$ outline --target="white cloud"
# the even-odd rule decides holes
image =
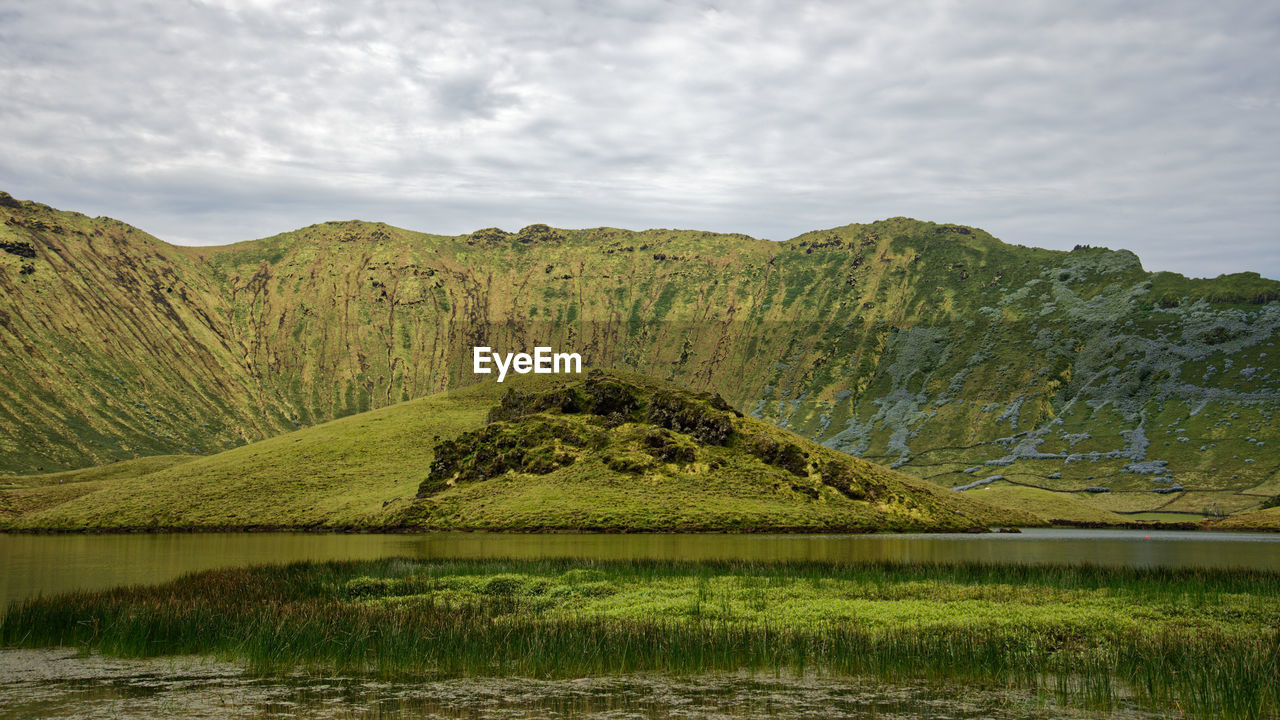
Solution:
[[[1148,267],[1201,275],[1249,269],[1280,278],[1280,81],[1280,10],[1253,3],[733,3],[330,3],[250,2],[135,4],[62,1],[0,7],[0,188],[58,206],[119,217],[169,240],[220,244],[329,219],[359,216],[444,234],[541,221],[564,226],[694,227],[782,239],[816,228],[899,215],[982,226],[1010,242],[1059,248],[1082,242],[1136,250]]]

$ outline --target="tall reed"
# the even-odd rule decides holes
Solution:
[[[222,570],[189,576],[165,585],[56,596],[11,605],[0,623],[0,643],[10,646],[70,645],[122,656],[204,653],[245,661],[257,672],[278,673],[311,666],[392,677],[447,675],[575,676],[650,671],[690,674],[743,670],[814,672],[896,679],[930,678],[1037,688],[1067,704],[1103,708],[1122,702],[1160,709],[1179,707],[1193,717],[1264,718],[1280,713],[1280,574],[1250,571],[1139,570],[1075,567],[872,565],[539,561],[385,561]],[[943,611],[927,621],[839,616],[823,608],[853,598],[887,609],[913,603]],[[1107,622],[1069,614],[1085,601],[1105,604]],[[777,609],[801,596],[816,605],[801,621]],[[978,612],[992,604],[1016,619],[990,623]],[[650,599],[669,610],[653,612],[625,604],[634,596]],[[1038,620],[1058,611],[1067,621]]]

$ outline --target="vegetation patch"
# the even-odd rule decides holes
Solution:
[[[31,243],[26,241],[0,241],[0,249],[7,253],[29,259],[37,257],[35,249]]]
[[[533,416],[513,421],[492,423],[479,430],[467,433],[454,440],[445,440],[436,446],[430,473],[419,489],[418,498],[424,497],[461,483],[482,482],[510,472],[544,475],[575,463],[581,449],[602,446],[604,438],[603,432],[591,432],[589,428],[544,416]]]
[[[41,598],[12,605],[0,622],[0,643],[12,647],[72,646],[119,656],[213,654],[248,662],[257,673],[288,674],[302,667],[407,679],[437,674],[572,677],[634,672],[674,673],[811,671],[897,680],[944,679],[982,685],[1032,688],[1067,705],[1104,710],[1121,700],[1152,712],[1199,718],[1266,718],[1280,710],[1280,575],[1268,572],[988,566],[531,561],[457,561],[385,560],[240,569],[201,573],[163,585]]]

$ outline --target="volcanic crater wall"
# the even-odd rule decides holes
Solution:
[[[740,409],[840,449],[957,487],[993,475],[1052,489],[1110,491],[1114,507],[1237,510],[1278,491],[1273,415],[1279,402],[1280,284],[1246,273],[1207,281],[1145,271],[1132,253],[1083,246],[1066,253],[1008,245],[977,229],[900,218],[809,233],[784,243],[690,231],[560,230],[537,225],[512,234],[493,228],[454,238],[355,221],[326,223],[256,241],[212,248],[173,247],[117,221],[64,212],[4,196],[0,205],[0,373],[0,472],[49,471],[147,454],[206,453],[299,427],[473,382],[469,357],[474,344],[513,352],[543,345],[579,352],[593,365],[622,367],[720,393]]]

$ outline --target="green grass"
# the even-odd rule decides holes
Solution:
[[[1210,529],[1244,531],[1268,531],[1273,532],[1280,531],[1280,507],[1272,507],[1265,509],[1236,515],[1220,520],[1214,521],[1209,524]]]
[[[291,527],[380,527],[395,522],[395,512],[408,505],[429,465],[436,437],[447,438],[482,424],[488,409],[503,393],[501,386],[490,383],[392,406],[277,436],[142,476],[118,478],[98,486],[94,492],[13,519],[10,526],[18,529],[203,528]]]
[[[1030,487],[994,483],[966,492],[976,499],[1001,507],[1020,510],[1030,513],[1050,524],[1079,525],[1123,525],[1131,520],[1122,515],[1101,509],[1074,495]]]
[[[1161,523],[1200,523],[1205,520],[1205,516],[1194,513],[1170,512],[1160,511],[1158,512],[1148,512],[1134,513],[1123,516],[1131,521]]]
[[[146,457],[77,470],[35,475],[0,478],[0,528],[19,518],[55,507],[100,490],[111,484],[130,478],[139,478],[193,460],[193,456],[170,455]]]
[[[115,480],[132,477],[139,477],[194,460],[197,456],[187,455],[158,455],[120,461],[109,464],[59,472],[22,476],[0,477],[0,487],[13,487],[26,488],[92,481]]]
[[[55,596],[13,605],[0,623],[0,643],[29,647],[70,645],[123,657],[202,653],[244,661],[261,673],[288,673],[301,666],[398,677],[444,674],[571,677],[626,672],[811,671],[892,679],[943,678],[992,687],[1034,687],[1064,703],[1105,709],[1121,698],[1156,711],[1181,711],[1191,717],[1264,718],[1280,710],[1280,575],[1264,572],[994,566],[781,564],[545,561],[385,561],[216,570],[157,586]]]

